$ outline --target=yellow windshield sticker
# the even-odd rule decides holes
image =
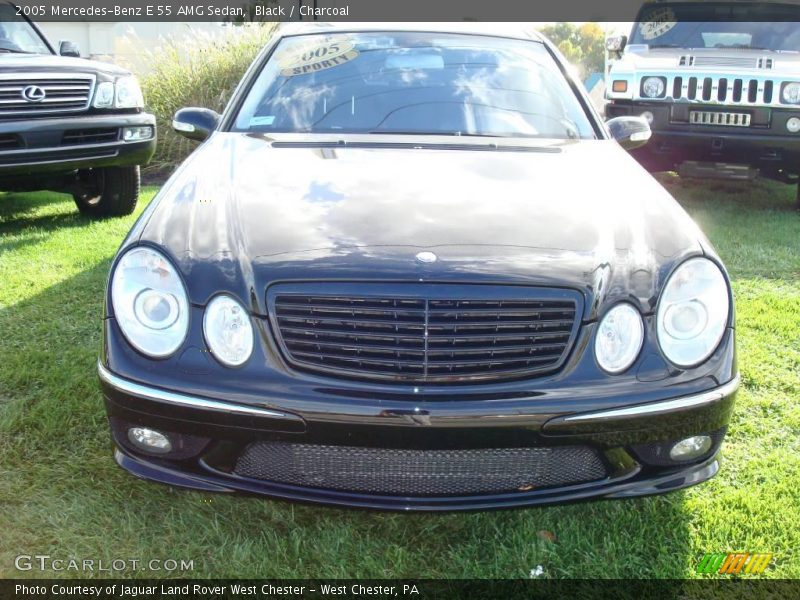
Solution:
[[[660,37],[669,31],[677,25],[676,17],[674,11],[670,8],[666,7],[652,10],[648,12],[648,21],[644,22],[640,22],[638,26],[641,37],[645,40],[651,40]]]
[[[357,57],[359,53],[354,47],[352,41],[345,39],[327,39],[320,42],[308,43],[290,51],[278,59],[278,63],[281,68],[281,75],[286,77],[301,75],[334,67],[350,61]]]

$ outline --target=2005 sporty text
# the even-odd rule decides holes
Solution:
[[[174,129],[204,142],[169,180],[129,233],[113,263],[107,292],[100,374],[119,464],[139,477],[201,490],[258,493],[280,498],[370,508],[414,510],[486,509],[602,497],[629,497],[678,489],[712,477],[738,385],[732,297],[727,273],[708,241],[673,198],[625,152],[650,137],[646,121],[623,116],[603,124],[555,48],[533,33],[474,26],[339,26],[295,24],[284,26],[254,62],[222,116],[205,109],[185,108],[175,115]]]

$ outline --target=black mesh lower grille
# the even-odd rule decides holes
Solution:
[[[449,450],[419,450],[318,445],[277,442],[259,442],[250,445],[239,458],[234,471],[239,476],[278,483],[325,489],[366,493],[411,496],[490,494],[560,486],[598,480],[605,477],[606,471],[596,451],[586,446]]]

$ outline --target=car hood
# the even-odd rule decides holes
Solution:
[[[502,283],[571,287],[587,295],[587,318],[608,298],[638,299],[644,311],[652,310],[660,284],[677,261],[702,251],[703,235],[667,192],[612,140],[569,142],[521,141],[495,147],[485,138],[462,140],[397,136],[350,138],[346,145],[330,137],[309,142],[295,136],[268,137],[234,133],[217,133],[191,156],[160,193],[128,239],[163,246],[183,271],[192,301],[201,305],[222,288],[251,299],[253,311],[265,311],[263,290],[275,281],[319,279]],[[421,264],[414,256],[423,249],[439,256],[435,263]]]
[[[33,72],[37,71],[48,72],[57,72],[61,71],[95,73],[99,72],[117,76],[129,74],[128,71],[110,63],[80,58],[51,55],[32,54],[0,53],[0,68],[5,72]]]

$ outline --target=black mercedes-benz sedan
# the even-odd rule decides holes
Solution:
[[[119,464],[138,477],[199,490],[255,493],[286,499],[367,508],[433,511],[511,507],[600,497],[621,498],[676,490],[712,478],[738,385],[731,289],[726,271],[705,236],[666,191],[625,152],[650,137],[645,120],[623,116],[603,124],[558,51],[535,33],[473,25],[424,27],[297,24],[284,26],[252,64],[223,115],[193,107],[176,113],[174,129],[203,142],[168,181],[129,233],[113,262],[108,286],[99,373]]]

